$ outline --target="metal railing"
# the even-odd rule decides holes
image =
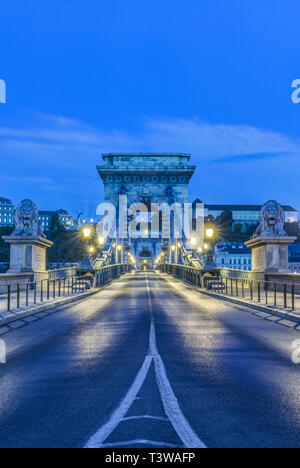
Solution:
[[[171,264],[161,264],[157,266],[157,270],[160,270],[161,272],[168,273],[176,277],[181,280],[189,282],[200,287],[204,286],[202,275],[200,270],[194,267],[187,266],[183,265]]]
[[[279,282],[238,279],[220,278],[208,278],[205,282],[206,289],[217,293],[246,300],[271,307],[293,311],[300,310],[300,295],[296,284],[284,282]]]
[[[98,288],[127,272],[131,270],[130,264],[118,264],[105,267],[83,276],[77,276],[65,278],[51,279],[45,279],[40,281],[30,282],[24,282],[9,284],[6,287],[6,292],[0,293],[0,315],[6,312],[16,311],[29,308],[35,305],[53,301],[59,298],[78,295],[93,289]]]
[[[54,280],[55,279],[73,277],[77,275],[77,271],[79,270],[79,267],[78,267],[73,266],[73,267],[60,268],[58,269],[48,270],[48,276],[50,280]]]
[[[123,274],[128,272],[132,270],[134,268],[129,264],[117,264],[115,265],[111,265],[106,267],[102,267],[101,269],[95,271],[95,275],[94,284],[95,287],[100,287],[108,282],[109,282]]]
[[[157,267],[160,271],[171,274],[179,279],[190,283],[204,289],[219,294],[239,298],[259,304],[288,311],[300,311],[300,285],[289,282],[261,281],[248,279],[228,278],[222,278],[219,276],[208,276],[204,275],[204,271],[195,268],[182,265],[164,264]]]

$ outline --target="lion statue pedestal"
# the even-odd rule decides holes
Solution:
[[[38,210],[35,204],[30,200],[25,199],[18,206],[15,213],[15,229],[11,236],[6,236],[2,238],[10,245],[10,268],[7,273],[21,274],[19,273],[32,273],[36,282],[49,276],[46,270],[46,250],[54,244],[46,238],[43,229],[38,220]]]
[[[244,244],[252,249],[252,271],[258,273],[277,273],[289,272],[288,265],[288,246],[298,238],[288,236],[284,229],[285,218],[283,208],[276,202],[272,200],[264,205],[262,209],[260,223],[252,239]]]

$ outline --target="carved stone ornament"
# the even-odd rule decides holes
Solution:
[[[15,229],[12,235],[31,237],[46,237],[42,226],[39,222],[39,218],[37,206],[29,199],[25,199],[19,203],[15,213]]]
[[[254,235],[256,237],[271,237],[281,237],[288,236],[284,229],[285,217],[284,211],[281,205],[274,200],[270,200],[263,206],[261,212],[260,223]]]

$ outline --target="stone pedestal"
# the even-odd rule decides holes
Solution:
[[[7,273],[11,274],[26,273],[33,273],[36,281],[46,278],[48,275],[46,268],[46,250],[54,244],[50,241],[42,237],[34,237],[16,236],[15,235],[2,237],[4,241],[10,244],[10,267]]]
[[[296,241],[297,237],[282,236],[284,237],[255,237],[244,244],[252,249],[252,273],[280,273],[289,272],[288,265],[288,245]]]

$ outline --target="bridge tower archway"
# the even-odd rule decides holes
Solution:
[[[138,268],[141,270],[152,270],[153,268],[153,259],[152,255],[150,251],[145,249],[140,252],[138,259]]]

